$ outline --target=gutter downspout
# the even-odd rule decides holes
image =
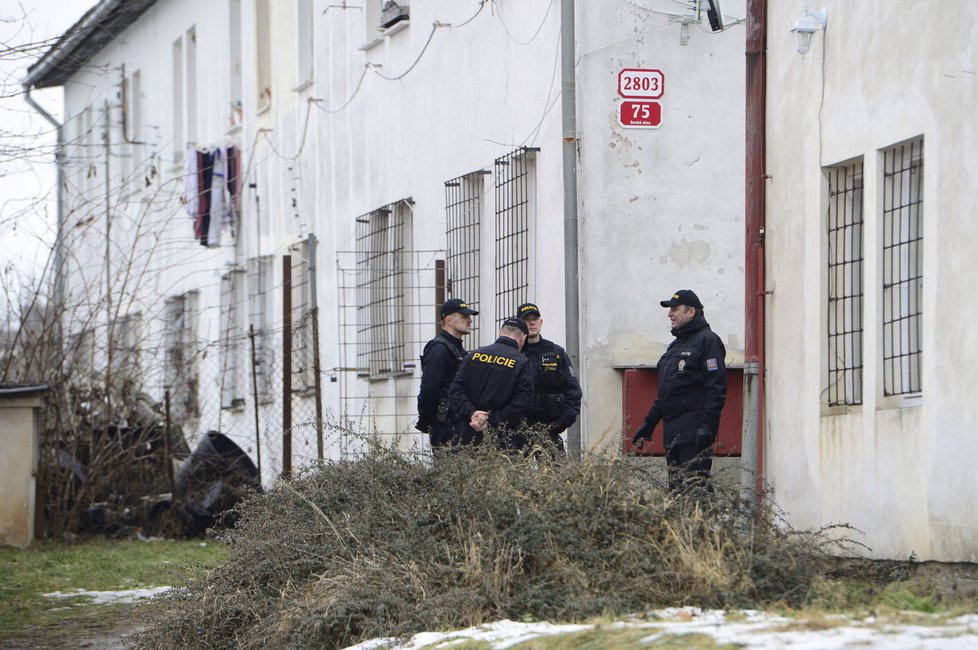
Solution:
[[[575,0],[561,0],[561,81],[563,180],[564,254],[566,350],[574,366],[581,372],[580,350],[579,266],[577,171],[575,39]],[[568,430],[568,453],[571,459],[577,461],[581,459],[582,449],[580,418]]]
[[[766,111],[766,0],[748,0],[746,24],[746,73],[745,256],[745,337],[744,414],[742,446],[742,456],[745,467],[742,479],[746,496],[754,499],[759,506],[764,493],[764,387],[765,365],[764,357],[765,271],[765,183],[767,178],[765,153]]]
[[[64,129],[63,124],[59,122],[39,105],[30,95],[31,87],[29,83],[24,83],[23,87],[25,101],[55,128],[57,141],[55,154],[56,174],[56,237],[54,251],[54,301],[58,314],[56,325],[56,335],[57,343],[60,347],[62,340],[62,327],[60,311],[64,309],[63,294],[64,285],[63,268],[63,256],[62,252],[64,223],[63,198],[64,174]]]

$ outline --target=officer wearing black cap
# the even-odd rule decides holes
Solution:
[[[712,446],[715,441],[722,409],[726,399],[725,347],[720,339],[711,329],[705,318],[703,305],[692,290],[680,290],[659,304],[668,308],[674,339],[658,362],[658,396],[643,422],[634,435],[632,443],[641,449],[645,440],[651,441],[653,431],[660,420],[664,420],[664,439],[670,487],[678,491],[693,484],[705,482],[708,488],[712,463]]]
[[[533,403],[533,378],[528,359],[519,351],[526,341],[528,330],[526,324],[518,318],[507,318],[503,322],[496,341],[469,353],[462,363],[449,389],[449,393],[454,412],[460,418],[461,444],[481,444],[487,428],[516,429],[526,417]],[[500,442],[509,447],[509,438]]]
[[[450,299],[443,304],[440,311],[442,331],[425,345],[421,358],[422,375],[420,392],[417,399],[419,418],[416,429],[428,433],[432,448],[448,446],[457,436],[458,422],[451,412],[448,396],[449,387],[466,353],[462,343],[462,336],[471,333],[472,317],[479,314],[460,299]]]
[[[570,359],[563,347],[541,337],[543,320],[539,307],[534,303],[523,303],[517,309],[517,316],[528,326],[528,339],[521,352],[530,360],[531,368],[534,372],[534,386],[535,390],[534,405],[527,420],[530,425],[544,425],[556,449],[563,455],[564,447],[560,434],[573,424],[579,415],[582,393],[578,379]]]

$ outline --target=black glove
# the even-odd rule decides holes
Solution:
[[[697,430],[695,434],[695,440],[698,450],[704,450],[712,446],[715,441],[715,435],[708,427],[701,425]]]
[[[646,440],[651,442],[654,426],[647,422],[643,422],[633,435],[632,444],[635,447],[642,448]]]

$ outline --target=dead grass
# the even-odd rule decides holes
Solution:
[[[823,585],[828,564],[822,536],[791,532],[770,507],[761,513],[741,501],[737,490],[720,485],[713,498],[677,498],[633,465],[594,458],[578,464],[539,462],[481,449],[424,462],[376,447],[358,460],[330,463],[243,505],[227,563],[162,604],[159,622],[138,639],[141,648],[195,647],[199,648],[246,647],[338,648],[377,636],[401,636],[423,630],[457,629],[501,619],[570,621],[619,616],[665,606],[699,606],[709,608],[801,607],[826,590]]]

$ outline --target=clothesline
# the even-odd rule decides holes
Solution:
[[[240,213],[240,151],[233,145],[225,145],[209,149],[188,148],[185,155],[184,198],[188,214],[193,218],[194,236],[204,247],[220,246],[225,230],[233,241],[237,227]]]

